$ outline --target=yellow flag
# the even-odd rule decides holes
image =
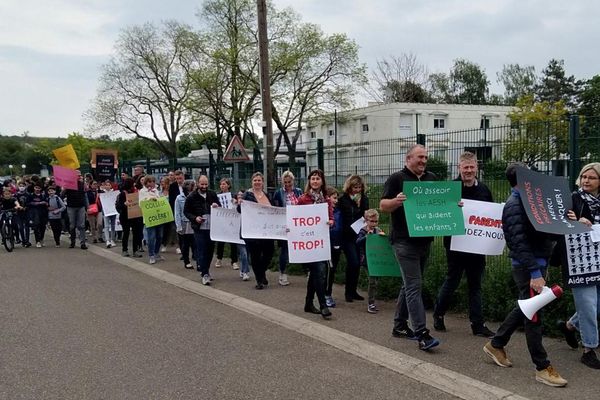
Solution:
[[[70,144],[53,150],[54,155],[58,161],[59,165],[67,168],[74,169],[79,169],[80,165],[78,158],[74,150],[73,146]]]

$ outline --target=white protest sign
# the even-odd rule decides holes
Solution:
[[[600,225],[592,225],[592,230],[590,233],[590,237],[593,242],[600,242]]]
[[[452,236],[450,250],[469,253],[489,255],[498,255],[502,254],[505,244],[504,235],[502,229],[502,216],[503,204],[463,199],[462,200],[464,204],[463,208],[463,212],[465,227],[465,235]]]
[[[99,195],[102,206],[102,211],[104,216],[118,215],[118,213],[115,206],[117,198],[119,194],[119,191],[114,190],[109,192],[101,193]]]
[[[248,239],[268,239],[287,240],[286,229],[286,209],[282,207],[276,207],[264,205],[249,201],[244,201],[241,205],[241,215],[242,237]]]
[[[123,231],[123,228],[121,224],[119,215],[116,216],[115,225],[115,232],[118,232]]]
[[[210,236],[211,240],[221,242],[244,244],[245,242],[240,238],[241,220],[241,214],[234,209],[229,209],[221,207],[211,208],[210,219],[211,217]]]
[[[364,217],[361,217],[352,224],[351,227],[356,233],[357,235],[360,231],[366,224]]]
[[[287,226],[289,227],[288,238],[289,263],[305,263],[330,260],[331,256],[329,229],[328,220],[328,203],[320,203],[322,204],[291,206],[287,206]]]
[[[226,193],[221,193],[217,194],[220,203],[223,208],[231,209],[235,208],[232,200],[232,196],[230,192],[224,192]]]

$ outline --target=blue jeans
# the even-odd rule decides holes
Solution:
[[[236,244],[237,247],[238,257],[240,264],[240,272],[243,273],[249,273],[250,271],[248,256],[246,246],[243,244]]]
[[[159,253],[161,244],[162,232],[162,225],[158,225],[160,226],[148,227],[146,228],[147,236],[147,245],[148,249],[149,257],[156,257]]]
[[[429,254],[431,242],[417,244],[400,239],[392,244],[397,259],[400,265],[403,281],[403,283],[399,293],[394,320],[394,327],[400,327],[407,326],[408,319],[410,318],[413,331],[418,334],[422,332],[426,329],[426,315],[422,297],[422,288],[423,274]]]
[[[598,347],[599,343],[598,326],[597,319],[600,312],[600,285],[586,286],[573,287],[572,290],[576,309],[576,313],[570,318],[569,323],[574,326],[580,333],[583,346],[587,348],[593,349]]]
[[[278,241],[279,249],[280,249],[279,258],[279,270],[282,275],[286,272],[287,265],[289,262],[289,257],[287,241]]]
[[[194,232],[194,237],[196,246],[198,266],[202,275],[209,274],[209,270],[210,266],[213,256],[215,244],[210,238],[210,230],[198,230]]]
[[[67,207],[67,213],[69,218],[70,226],[70,239],[72,244],[74,244],[76,240],[76,230],[80,231],[79,232],[79,238],[82,245],[86,243],[86,239],[85,224],[87,216],[85,207]]]
[[[103,231],[104,235],[104,238],[106,242],[112,241],[114,242],[116,234],[115,228],[116,222],[116,215],[111,215],[113,216],[104,216],[103,219],[103,223],[104,227]]]

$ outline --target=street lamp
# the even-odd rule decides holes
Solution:
[[[12,172],[13,166],[14,165],[10,164],[8,166],[9,168],[10,174],[12,177]]]
[[[24,164],[21,165],[22,170],[22,174],[23,174],[25,173],[26,165]]]

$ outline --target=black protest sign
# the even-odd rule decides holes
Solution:
[[[115,164],[115,158],[114,154],[96,154],[96,175],[97,179],[102,181],[107,180],[114,181],[114,178],[116,170],[114,166]]]
[[[577,221],[568,220],[567,212],[572,209],[572,204],[571,193],[568,187],[567,180],[561,177],[555,177],[532,171],[523,167],[517,167],[517,184],[523,206],[532,225],[538,231],[555,234],[572,234],[590,231],[590,228]]]

